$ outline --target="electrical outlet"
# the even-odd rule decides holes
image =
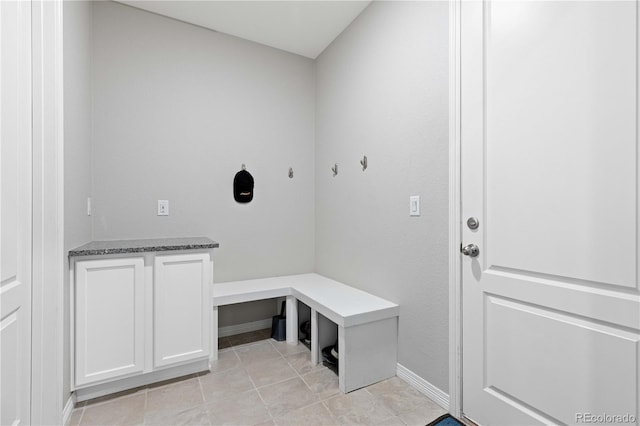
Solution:
[[[410,210],[409,211],[410,216],[420,216],[420,196],[410,196],[409,203]]]
[[[169,214],[169,201],[167,200],[158,200],[157,205],[157,215],[160,216],[168,216]]]

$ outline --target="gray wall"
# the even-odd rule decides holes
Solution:
[[[215,251],[215,282],[316,271],[401,304],[399,362],[446,392],[448,388],[448,323],[447,52],[447,2],[375,2],[315,61],[110,2],[94,2],[92,29],[89,4],[65,2],[66,249],[89,240],[206,235],[222,243]],[[220,326],[260,320],[274,314],[277,308],[272,301],[220,310]],[[257,180],[255,200],[247,206],[234,203],[231,191],[233,176],[244,162]],[[408,217],[408,196],[422,195],[422,217]],[[156,199],[170,199],[170,217],[156,217]],[[94,203],[93,225],[85,215],[86,197],[92,192]],[[357,161],[366,153],[370,168],[363,174]],[[340,174],[333,179],[329,168],[338,161]],[[295,179],[286,177],[289,166],[295,168]],[[92,68],[92,79],[87,81],[87,66]]]
[[[448,391],[448,78],[448,7],[446,2],[373,2],[317,60],[316,117],[316,271],[400,304],[399,345],[399,363],[443,390]],[[409,195],[421,195],[421,217],[408,217]],[[369,168],[363,173],[358,162],[363,155],[368,155]],[[334,179],[329,169],[337,161],[340,173]]]
[[[64,317],[63,380],[64,404],[70,392],[69,369],[69,294],[68,259],[65,255],[69,249],[84,244],[92,239],[92,226],[91,217],[87,216],[86,201],[91,194],[91,139],[92,135],[91,92],[92,30],[92,3],[83,1],[64,1],[63,8],[64,109],[64,250],[65,256]]]
[[[315,93],[313,60],[111,2],[99,2],[94,5],[94,236],[95,240],[204,235],[221,243],[215,251],[215,282],[310,272],[314,266],[314,121]],[[231,182],[243,162],[255,178],[255,195],[252,203],[244,205],[234,202]],[[156,216],[157,199],[170,200],[170,217]],[[257,312],[255,318],[244,317],[242,322],[263,319],[273,314],[275,303],[271,303],[265,312]],[[290,165],[295,171],[294,179],[287,178]]]

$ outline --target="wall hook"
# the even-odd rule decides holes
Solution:
[[[335,164],[331,169],[333,173],[334,178],[338,173],[338,165],[336,162]]]
[[[365,155],[361,161],[360,159],[360,163],[362,167],[362,171],[365,171],[367,168],[368,167],[367,156]]]
[[[294,172],[292,168],[290,167],[288,172],[288,176],[289,178],[293,178],[294,176]]]
[[[241,167],[242,170],[246,170],[246,165],[243,163]]]

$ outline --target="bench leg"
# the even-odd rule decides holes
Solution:
[[[386,319],[345,328],[340,326],[338,331],[339,349],[339,386],[341,391],[346,393],[395,376],[397,367],[397,347],[398,321],[397,317]]]
[[[344,348],[346,347],[345,342],[345,328],[341,326],[338,326],[338,351],[339,353],[338,366],[339,388],[342,393],[347,393],[346,387],[345,385],[346,381],[345,376],[345,368],[347,364],[345,361],[346,357]]]
[[[211,336],[210,353],[210,362],[217,361],[218,359],[218,306],[213,306],[211,314],[210,326],[211,330],[210,332]]]
[[[311,336],[311,364],[315,365],[319,364],[322,358],[320,353],[321,349],[319,346],[319,334],[318,317],[318,313],[315,309],[311,309],[311,330],[310,328]]]
[[[298,304],[296,298],[292,296],[286,296],[286,331],[287,343],[294,345],[298,343],[298,312],[297,308]]]

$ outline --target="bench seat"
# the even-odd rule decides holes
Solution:
[[[312,273],[214,284],[212,288],[214,316],[212,353],[217,360],[217,310],[219,306],[280,297],[287,297],[287,341],[291,344],[298,344],[298,323],[297,300],[301,301],[311,309],[311,362],[317,364],[321,359],[320,349],[335,342],[336,336],[322,326],[324,317],[337,325],[337,339],[340,348],[339,373],[340,389],[344,392],[349,392],[395,375],[397,360],[397,332],[399,309],[398,305],[363,291],[317,274]]]
[[[347,327],[377,320],[398,316],[399,310],[398,305],[363,291],[317,274],[305,274],[221,283],[213,285],[213,306],[218,306],[280,297],[293,296],[312,308],[319,310],[332,321],[340,326]]]

